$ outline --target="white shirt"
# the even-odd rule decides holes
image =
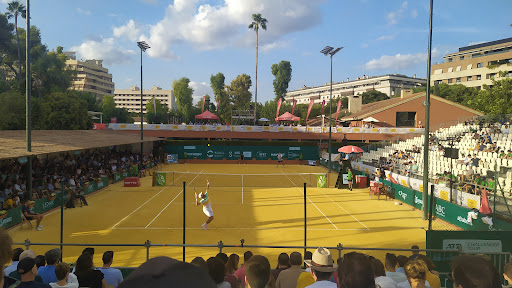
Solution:
[[[50,283],[49,285],[53,288],[78,288],[78,284],[72,283],[67,283],[66,285],[62,286],[61,286],[56,283]]]
[[[337,288],[337,284],[328,280],[324,280],[322,281],[318,281],[308,286],[305,287],[307,288]]]
[[[386,276],[392,279],[397,283],[403,282],[408,280],[405,274],[400,272],[394,272],[386,271]]]
[[[412,288],[409,282],[410,281],[403,281],[405,282],[401,282],[397,284],[398,288]],[[425,283],[426,287],[430,287],[430,286],[429,282],[425,280]]]
[[[379,285],[382,288],[397,288],[397,285],[395,281],[389,277],[385,276],[380,276],[376,278],[375,279],[375,284]]]
[[[217,284],[217,288],[231,288],[231,286],[228,282],[224,281],[224,282]]]

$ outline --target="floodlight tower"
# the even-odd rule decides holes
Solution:
[[[143,73],[142,56],[145,51],[151,47],[144,41],[138,41],[137,44],[141,51],[140,57],[141,63],[141,69],[140,73],[141,77],[140,100],[140,119],[141,117],[140,128],[141,142],[140,161],[141,167],[142,169],[143,153],[143,102]]]
[[[329,114],[330,112],[329,121],[329,132],[328,151],[329,155],[328,164],[328,173],[331,173],[331,135],[332,123],[331,119],[332,113],[332,59],[334,55],[344,48],[345,47],[340,47],[336,48],[336,49],[330,46],[326,46],[325,48],[320,51],[320,52],[326,56],[330,56],[330,86],[329,107]]]

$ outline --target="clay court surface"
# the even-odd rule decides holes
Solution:
[[[111,185],[88,198],[89,206],[64,210],[64,243],[96,243],[143,244],[147,239],[156,244],[182,243],[183,201],[183,181],[186,181],[186,238],[188,244],[216,244],[221,240],[226,244],[237,245],[243,237],[246,245],[303,245],[303,182],[310,179],[309,175],[287,175],[295,173],[326,173],[326,168],[296,165],[277,168],[273,165],[201,164],[176,164],[163,166],[162,171],[197,172],[192,174],[168,173],[167,182],[171,184],[173,179],[177,186],[151,187],[151,177],[142,178],[142,187],[129,188],[120,183]],[[333,188],[319,188],[307,187],[307,200],[308,246],[335,246],[339,243],[348,247],[369,247],[410,248],[413,243],[425,248],[425,230],[428,221],[422,221],[420,212],[403,205],[395,205],[394,201],[370,199],[367,189],[341,190]],[[58,243],[60,238],[60,209],[47,214],[43,221],[44,230],[40,232],[24,227],[11,229],[10,233],[15,242],[23,242],[26,238],[35,243]],[[144,263],[147,250],[143,247],[96,247],[95,265],[101,265],[101,256],[105,250],[115,250],[114,266],[133,266]],[[215,218],[206,232],[199,227],[206,219],[201,206],[195,206],[194,187],[198,193],[204,190],[207,178],[211,181],[210,196]],[[182,260],[182,247],[156,247],[150,249],[150,257],[165,255]],[[199,255],[206,259],[218,253],[218,248],[187,247],[187,262]],[[272,263],[277,261],[277,254],[302,249],[250,249],[253,253],[266,255]],[[84,247],[64,247],[64,261],[75,262]],[[39,254],[43,254],[52,246],[31,246]],[[243,248],[225,248],[223,252],[243,254]],[[217,176],[206,173],[245,174],[243,183],[240,175],[227,175]],[[367,252],[382,259],[385,252]],[[333,173],[330,181],[332,187],[337,178]],[[257,176],[247,176],[247,174],[261,174]]]

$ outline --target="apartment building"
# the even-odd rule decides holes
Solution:
[[[76,57],[75,52],[63,52],[68,56],[68,60],[66,60],[66,65],[67,69],[75,70],[77,73],[71,83],[70,89],[86,92],[90,92],[95,94],[98,100],[102,99],[104,95],[113,95],[115,87],[115,85],[112,79],[112,74],[109,73],[107,68],[103,67],[103,60],[77,60]]]
[[[480,90],[484,84],[492,86],[492,79],[501,79],[500,72],[503,72],[503,77],[512,77],[512,38],[505,39],[472,45],[459,48],[459,52],[448,54],[444,56],[445,62],[433,65],[432,70],[431,85],[443,83],[450,84],[460,84]]]
[[[359,77],[353,80],[348,79],[345,81],[337,82],[332,84],[332,95],[333,99],[340,97],[348,97],[358,95],[371,90],[376,90],[386,94],[390,97],[400,94],[401,89],[408,89],[424,85],[426,85],[426,79],[411,77],[399,74],[387,74],[389,75],[375,76],[367,76]],[[314,99],[314,103],[320,103],[324,100],[328,101],[330,94],[330,83],[323,84],[325,85],[314,87],[309,87],[305,86],[297,90],[287,92],[285,96],[285,101],[291,102],[296,99],[298,104],[308,104],[312,98]]]
[[[130,89],[116,89],[114,93],[114,100],[117,108],[126,108],[129,112],[140,113],[140,101],[141,92],[139,87],[135,86],[131,86]],[[151,89],[143,91],[143,104],[144,106],[143,113],[146,113],[146,103],[154,97],[159,100],[171,110],[177,109],[176,100],[172,90],[164,90],[161,88],[154,85]]]

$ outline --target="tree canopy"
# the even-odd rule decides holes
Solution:
[[[282,98],[284,99],[286,93],[288,88],[289,83],[291,80],[292,69],[289,61],[282,60],[279,64],[273,64],[271,67],[271,71],[275,78],[273,81],[274,90],[275,96],[276,94],[276,99]]]
[[[233,103],[233,110],[241,110],[248,109],[252,98],[252,94],[249,90],[252,85],[251,77],[246,74],[240,74],[233,80],[228,88],[228,93],[232,103]]]
[[[173,80],[172,87],[176,100],[179,114],[182,119],[182,121],[186,122],[191,121],[194,115],[192,110],[193,100],[192,96],[193,94],[193,89],[189,86],[190,80],[184,77],[177,80]]]
[[[369,91],[364,92],[361,94],[362,100],[362,104],[367,104],[380,101],[389,99],[388,95],[379,91],[375,90],[371,90]]]

